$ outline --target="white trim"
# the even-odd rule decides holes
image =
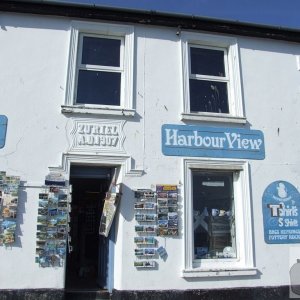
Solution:
[[[231,116],[227,114],[210,113],[206,113],[204,112],[202,113],[181,113],[181,120],[201,121],[210,122],[220,122],[225,123],[223,122],[229,123],[247,124],[247,119],[244,117],[237,117]]]
[[[249,169],[247,161],[227,160],[193,159],[183,159],[184,173],[184,179],[185,205],[184,209],[185,213],[185,230],[184,234],[185,240],[185,253],[184,274],[191,273],[195,275],[187,277],[204,277],[213,275],[217,277],[221,270],[225,272],[221,274],[228,274],[229,269],[232,275],[233,270],[254,269],[253,254],[252,232],[251,221],[251,212],[249,182]],[[193,237],[192,198],[192,169],[202,170],[229,170],[234,172],[234,193],[236,217],[236,236],[237,258],[227,259],[212,259],[194,260],[193,253]],[[253,274],[248,274],[246,271],[245,275],[255,275]],[[221,275],[225,277],[230,275]]]
[[[125,45],[121,45],[121,56],[120,65],[121,63],[120,69],[123,74],[121,77],[121,95],[120,106],[108,106],[113,109],[109,111],[109,115],[120,115],[120,112],[133,110],[133,71],[134,49],[134,26],[112,24],[108,23],[99,23],[76,21],[71,21],[70,41],[69,62],[67,80],[65,105],[62,105],[62,113],[69,112],[75,113],[79,112],[87,113],[84,109],[89,108],[88,113],[105,114],[107,114],[108,110],[105,110],[97,105],[86,105],[82,104],[78,105],[75,104],[76,84],[77,64],[77,56],[79,52],[79,38],[80,34],[93,34],[95,35],[119,38],[122,40],[124,39]],[[74,110],[65,111],[69,107],[74,107]]]
[[[135,110],[133,109],[118,108],[105,106],[92,106],[90,107],[86,105],[75,105],[77,106],[62,105],[61,108],[61,112],[64,113],[73,113],[88,114],[103,115],[120,116],[129,117],[133,117],[135,114]]]
[[[144,170],[134,169],[133,165],[133,161],[131,157],[127,156],[97,155],[77,154],[66,153],[62,153],[62,161],[61,166],[55,167],[49,167],[50,172],[58,172],[67,175],[70,173],[70,167],[71,163],[86,165],[92,165],[115,166],[121,166],[125,173],[125,176],[135,176],[139,177],[144,174]]]
[[[183,82],[183,106],[184,110],[182,114],[185,120],[211,121],[224,122],[230,121],[232,123],[246,123],[244,115],[242,96],[241,85],[239,59],[239,53],[237,39],[230,37],[187,32],[181,32],[182,37],[181,42]],[[211,49],[222,48],[226,51],[227,49],[227,55],[224,55],[225,63],[227,59],[227,66],[225,66],[225,70],[229,72],[226,76],[228,79],[228,98],[229,114],[221,114],[217,118],[214,113],[206,113],[214,118],[210,119],[201,112],[197,113],[190,113],[190,106],[189,83],[190,76],[189,65],[190,58],[189,57],[189,45],[198,45],[207,48],[211,47]]]
[[[257,275],[258,273],[258,269],[256,268],[245,268],[243,269],[231,269],[221,270],[223,269],[217,270],[200,270],[196,269],[190,270],[184,270],[182,273],[182,277],[186,278],[190,278],[211,277],[221,277],[246,276],[250,276]]]

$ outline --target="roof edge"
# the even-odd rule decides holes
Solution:
[[[30,1],[20,1],[2,0],[0,3],[0,11],[22,13],[27,13],[40,15],[57,16],[84,19],[95,20],[116,21],[130,23],[136,23],[146,25],[151,25],[181,28],[181,30],[195,30],[238,35],[288,41],[300,43],[300,30],[281,27],[240,22],[238,21],[223,20],[189,15],[151,11],[117,8],[98,6],[90,4],[72,4],[53,2],[40,0]]]

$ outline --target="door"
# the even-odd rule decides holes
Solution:
[[[72,196],[70,218],[70,245],[72,250],[67,254],[66,277],[66,288],[71,289],[93,289],[106,288],[109,263],[108,259],[109,253],[109,243],[107,238],[99,235],[99,226],[105,197],[111,183],[113,173],[113,169],[109,167],[102,167],[80,166],[75,165],[71,166],[70,179],[70,183],[72,186]]]

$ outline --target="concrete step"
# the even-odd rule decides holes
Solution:
[[[75,290],[65,290],[65,300],[107,300],[111,299],[110,294],[107,290],[77,290],[73,289]]]

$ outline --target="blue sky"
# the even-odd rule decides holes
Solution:
[[[54,2],[78,3],[104,6],[126,8],[141,10],[154,10],[160,12],[176,13],[189,15],[193,15],[213,18],[246,22],[283,27],[300,29],[300,0],[53,0]]]

